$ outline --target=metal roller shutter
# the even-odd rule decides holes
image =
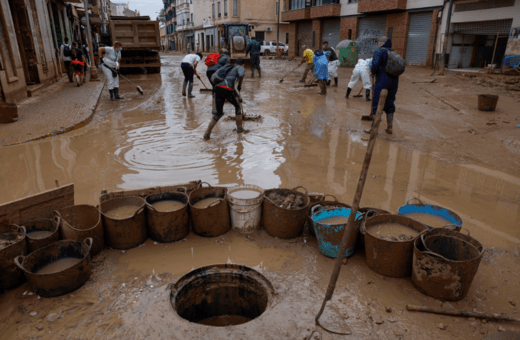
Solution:
[[[358,57],[362,59],[372,58],[373,54],[377,48],[378,38],[386,34],[386,15],[379,16],[372,16],[359,19],[359,31],[357,40],[359,48]]]
[[[406,54],[406,60],[409,65],[425,65],[427,60],[433,12],[424,12],[422,13],[414,13],[410,14],[410,21],[408,33],[408,38]]]
[[[298,44],[297,49],[298,47],[298,55],[302,55],[301,48],[301,46],[306,45],[310,48],[312,49],[313,48],[312,43],[312,23],[311,21],[307,21],[305,22],[298,22],[297,34]]]
[[[483,21],[476,22],[456,23],[454,25],[454,33],[464,34],[479,35],[497,35],[498,32],[501,35],[507,35],[509,34],[513,19],[503,19],[505,20]]]
[[[324,41],[328,41],[329,45],[335,49],[338,44],[339,44],[340,40],[340,19],[328,19],[323,22],[322,31],[322,37],[321,35],[322,42]]]
[[[462,44],[465,46],[452,46],[449,58],[449,63],[448,68],[452,69],[453,68],[468,68],[471,66],[471,62],[473,51],[473,44],[475,40],[475,35],[468,35],[454,34],[452,43],[457,45]]]

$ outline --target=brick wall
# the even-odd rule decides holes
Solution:
[[[321,46],[322,40],[321,42],[322,30],[322,21],[320,20],[313,20],[312,25],[313,31],[315,35],[315,45],[311,47],[310,48],[314,50],[319,49],[321,50]]]
[[[407,0],[359,0],[358,7],[358,12],[361,13],[381,11],[389,10],[402,9],[406,9]]]
[[[352,30],[352,40],[356,40],[357,36],[358,26],[358,18],[356,17],[353,17],[349,18],[341,18],[340,29],[340,41],[342,41],[346,39],[348,39],[348,34],[349,30]]]
[[[393,27],[392,40],[392,48],[403,57],[406,55],[406,50],[408,31],[410,17],[409,13],[397,13],[393,14],[387,14],[387,29],[386,34],[388,37],[389,33],[388,27]]]
[[[316,6],[311,8],[310,16],[311,18],[328,17],[336,17],[340,16],[341,9],[341,5],[339,4],[327,4],[329,5]]]
[[[434,10],[433,12],[430,32],[430,36],[428,52],[426,63],[426,66],[431,66],[432,62],[432,56],[433,50],[435,46],[435,35],[437,18],[439,11],[440,10]],[[438,51],[435,53],[439,53]]]

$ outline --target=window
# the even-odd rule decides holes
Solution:
[[[356,3],[359,1],[357,0],[348,0],[348,3]]]
[[[191,21],[193,24],[193,14],[191,14]]]
[[[304,9],[302,8],[310,7],[310,0],[290,0],[290,6],[289,10]]]
[[[221,15],[221,4],[222,3],[218,2],[218,16],[220,19]]]
[[[213,2],[212,7],[212,16],[214,20],[215,18],[215,5]]]
[[[289,44],[289,33],[286,33],[285,43],[288,44]]]
[[[348,29],[348,33],[347,38],[348,40],[352,40],[352,29]]]
[[[224,16],[227,17],[228,15],[228,1],[226,0],[224,0]]]
[[[238,16],[238,0],[233,0],[233,16]]]

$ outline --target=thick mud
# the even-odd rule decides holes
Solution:
[[[0,202],[6,202],[54,188],[56,179],[60,184],[75,183],[75,203],[97,205],[101,190],[123,190],[187,182],[198,179],[220,186],[251,184],[266,188],[292,188],[303,184],[310,192],[331,193],[340,201],[351,205],[366,148],[361,131],[369,125],[359,117],[369,111],[369,104],[362,99],[343,99],[351,69],[340,69],[340,87],[329,89],[327,96],[318,96],[316,88],[299,88],[296,73],[279,83],[278,75],[293,64],[262,59],[263,78],[246,79],[243,86],[244,110],[248,115],[263,115],[261,120],[244,122],[248,135],[236,135],[234,121],[220,120],[209,141],[201,139],[211,115],[211,95],[200,93],[190,100],[181,97],[180,55],[165,55],[161,75],[130,75],[131,79],[142,87],[148,95],[140,96],[132,85],[121,82],[122,101],[110,102],[106,88],[93,121],[82,129],[48,139],[0,149]],[[520,331],[518,324],[408,312],[404,306],[410,304],[501,313],[520,318],[520,253],[520,136],[517,94],[504,88],[481,83],[475,78],[446,76],[431,84],[413,84],[429,75],[432,71],[410,67],[401,79],[393,136],[382,133],[376,144],[361,205],[395,212],[411,197],[452,210],[464,219],[464,226],[487,248],[467,297],[459,302],[443,303],[416,291],[409,278],[397,279],[384,277],[370,270],[359,248],[343,267],[335,293],[327,308],[328,319],[338,319],[352,328],[352,338],[367,339],[479,339],[500,329]],[[60,297],[39,299],[27,284],[0,295],[0,334],[7,338],[76,339],[142,338],[206,339],[303,339],[319,329],[322,339],[342,339],[346,336],[332,335],[315,326],[314,319],[323,298],[335,261],[320,255],[315,238],[304,231],[303,235],[289,240],[273,239],[262,230],[245,236],[232,231],[214,238],[199,237],[192,232],[178,243],[162,244],[149,240],[139,247],[123,251],[106,249],[92,259],[92,278],[80,289]],[[198,325],[176,318],[170,304],[168,286],[193,269],[213,263],[238,263],[256,268],[272,282],[276,290],[275,301],[259,318],[233,328]],[[478,112],[476,94],[481,93],[501,94],[496,113]],[[226,104],[225,111],[234,114],[232,107]]]

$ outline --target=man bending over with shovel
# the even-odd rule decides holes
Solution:
[[[192,93],[194,77],[197,73],[196,70],[198,63],[202,58],[202,55],[199,51],[195,54],[189,54],[185,56],[181,63],[181,68],[185,77],[184,80],[182,92],[182,96],[186,96],[186,88],[188,85],[188,98],[193,98],[195,97]]]

